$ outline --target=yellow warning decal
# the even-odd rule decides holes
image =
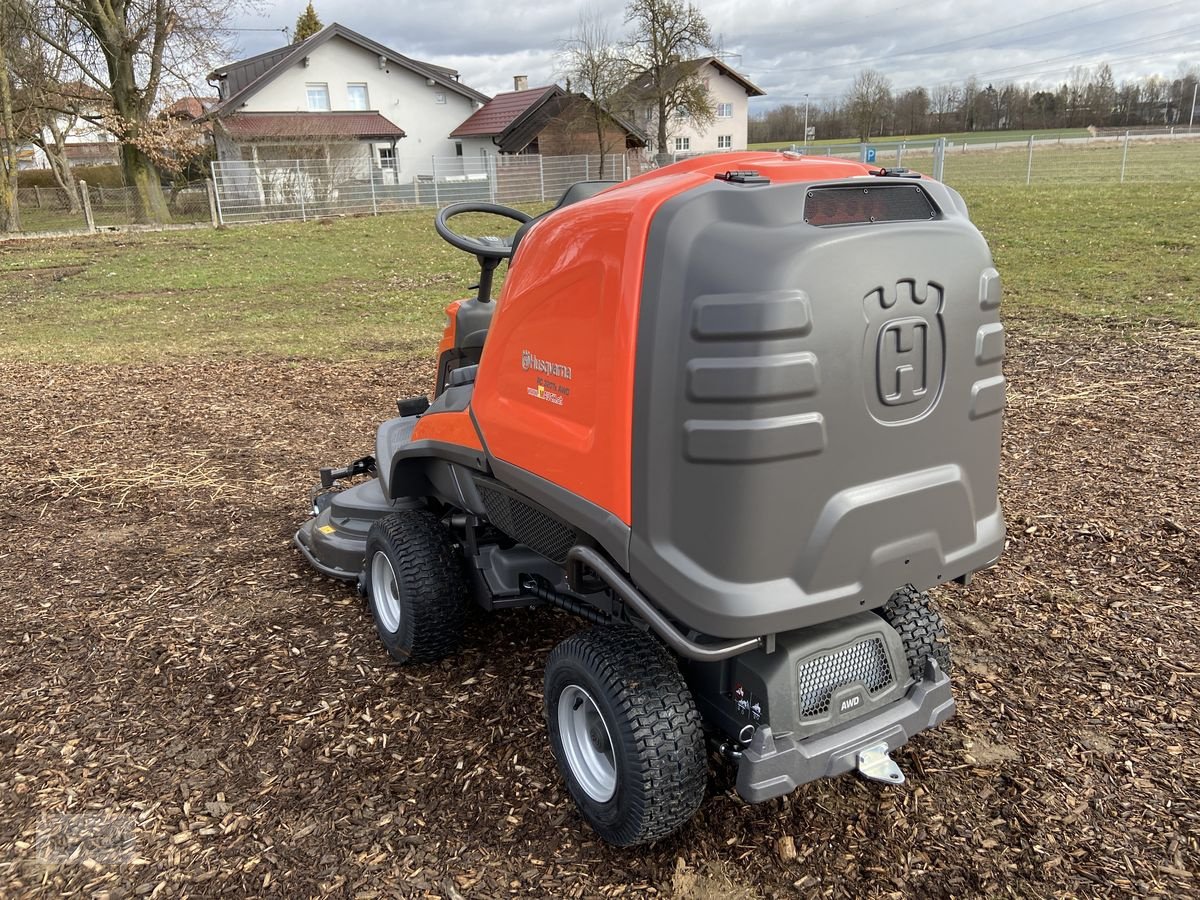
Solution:
[[[335,533],[336,529],[334,526],[328,524],[317,528],[320,532],[327,535]]]

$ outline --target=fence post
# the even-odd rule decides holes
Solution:
[[[491,203],[497,203],[497,181],[498,177],[497,164],[498,155],[489,155],[487,158],[488,182],[489,180]]]
[[[538,157],[539,169],[540,198],[542,202],[545,202],[545,190],[544,167],[544,157],[539,153]]]
[[[940,137],[935,140],[933,151],[933,170],[932,177],[939,182],[944,182],[944,166],[946,142],[946,137]]]
[[[369,171],[371,187],[371,194],[373,215],[377,216],[378,212],[376,196],[375,179],[375,173],[373,163]],[[382,166],[380,172],[382,178]]]
[[[1027,167],[1026,186],[1031,185],[1031,176],[1034,146],[1034,135],[1031,134],[1028,139],[1028,152]]]
[[[86,228],[89,233],[95,233],[96,228],[91,204],[90,193],[86,181],[82,179],[78,182],[81,195]]]
[[[432,159],[432,174],[434,193],[435,206],[441,207],[438,187],[437,168],[437,159],[435,155]]]
[[[897,167],[903,167],[903,159],[905,147],[906,142],[901,141],[898,147],[897,152]]]
[[[36,206],[38,209],[42,209],[42,204],[40,192],[40,187],[35,185],[34,187]]]
[[[305,207],[303,186],[301,180],[300,161],[296,160],[295,164],[296,182],[296,192],[299,199],[300,210],[302,214],[302,221],[306,221],[306,211]]]
[[[206,189],[209,202],[210,219],[213,229],[218,228],[222,223],[219,202],[214,179],[209,178],[205,180]]]
[[[1125,134],[1121,167],[1120,182],[1123,184],[1125,180],[1126,166],[1128,152],[1130,140],[1130,134],[1128,130]]]

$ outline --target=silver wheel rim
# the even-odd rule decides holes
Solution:
[[[559,729],[566,763],[576,780],[591,799],[603,803],[611,799],[616,791],[616,770],[614,749],[608,726],[595,702],[587,691],[577,685],[569,685],[560,693],[557,712]]]
[[[399,630],[401,618],[401,609],[399,595],[398,581],[393,565],[384,551],[376,551],[372,559],[371,578],[371,593],[375,608],[381,624],[387,632],[394,634]]]

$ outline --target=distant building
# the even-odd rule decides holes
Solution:
[[[298,44],[290,45],[218,68],[208,78],[219,90],[219,103],[207,114],[213,119],[218,160],[360,160],[364,175],[371,167],[387,172],[390,181],[409,180],[417,171],[405,172],[405,159],[453,156],[457,149],[448,134],[490,98],[462,83],[456,70],[409,58],[335,22]],[[419,172],[428,171],[428,162],[417,168]]]
[[[647,74],[634,81],[630,90],[637,125],[649,136],[649,151],[683,155],[717,151],[746,150],[748,133],[748,99],[766,95],[764,91],[719,58],[710,56],[679,63],[675,76],[680,79],[695,73],[707,87],[715,118],[708,126],[701,126],[690,117],[683,115],[673,117],[667,128],[668,146],[662,149],[655,146],[658,132],[656,105],[647,93],[650,87],[650,78]]]
[[[539,154],[547,156],[599,154],[600,148],[595,126],[595,103],[584,95],[569,93],[557,85],[527,89],[523,75],[514,79],[515,91],[498,94],[455,129],[450,136],[460,143],[461,155],[468,157],[484,157],[505,154]],[[636,126],[614,113],[603,111],[603,120],[607,120],[604,138],[606,155],[619,155],[645,147],[647,140]]]

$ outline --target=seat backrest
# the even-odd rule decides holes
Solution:
[[[518,247],[526,232],[537,222],[551,213],[566,206],[592,197],[603,191],[620,183],[616,181],[583,181],[572,184],[563,194],[553,208],[521,225],[517,230],[513,238],[513,255],[510,261],[510,266],[515,259]]]

